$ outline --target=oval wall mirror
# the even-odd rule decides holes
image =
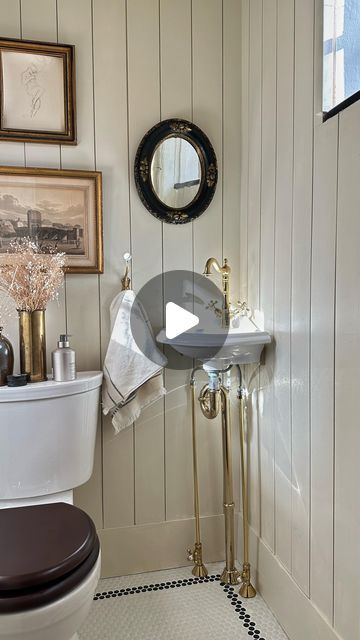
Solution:
[[[181,224],[189,222],[202,214],[209,205],[213,197],[217,181],[217,163],[214,150],[207,136],[194,124],[185,120],[175,119],[169,119],[159,123],[146,133],[138,148],[135,160],[135,181],[138,193],[145,207],[157,218],[168,223]]]

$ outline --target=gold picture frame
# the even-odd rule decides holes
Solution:
[[[103,226],[102,203],[102,173],[98,171],[72,170],[64,170],[44,168],[7,167],[0,167],[0,261],[4,260],[11,242],[24,237],[32,237],[45,252],[52,250],[65,252],[66,257],[65,273],[103,273]]]
[[[75,47],[71,45],[2,38],[0,42],[0,140],[26,142],[76,144],[75,69]]]

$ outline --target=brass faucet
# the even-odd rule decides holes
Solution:
[[[212,267],[218,272],[222,275],[222,285],[223,299],[222,312],[223,310],[222,318],[222,322],[223,326],[228,327],[230,326],[230,277],[231,269],[228,263],[226,258],[224,258],[224,263],[222,268],[216,258],[210,257],[206,262],[205,268],[203,274],[210,277]]]

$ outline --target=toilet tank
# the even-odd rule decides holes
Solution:
[[[99,399],[102,376],[102,372],[81,372],[75,381],[65,382],[49,381],[29,384],[19,388],[0,387],[0,500],[37,497],[70,490],[86,482],[91,476],[93,467],[96,432],[99,412]]]

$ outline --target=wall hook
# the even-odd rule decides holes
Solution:
[[[131,280],[128,274],[129,272],[129,265],[132,259],[131,253],[127,252],[123,254],[123,256],[126,266],[124,275],[121,280],[122,288],[122,290],[127,290],[131,289]]]

